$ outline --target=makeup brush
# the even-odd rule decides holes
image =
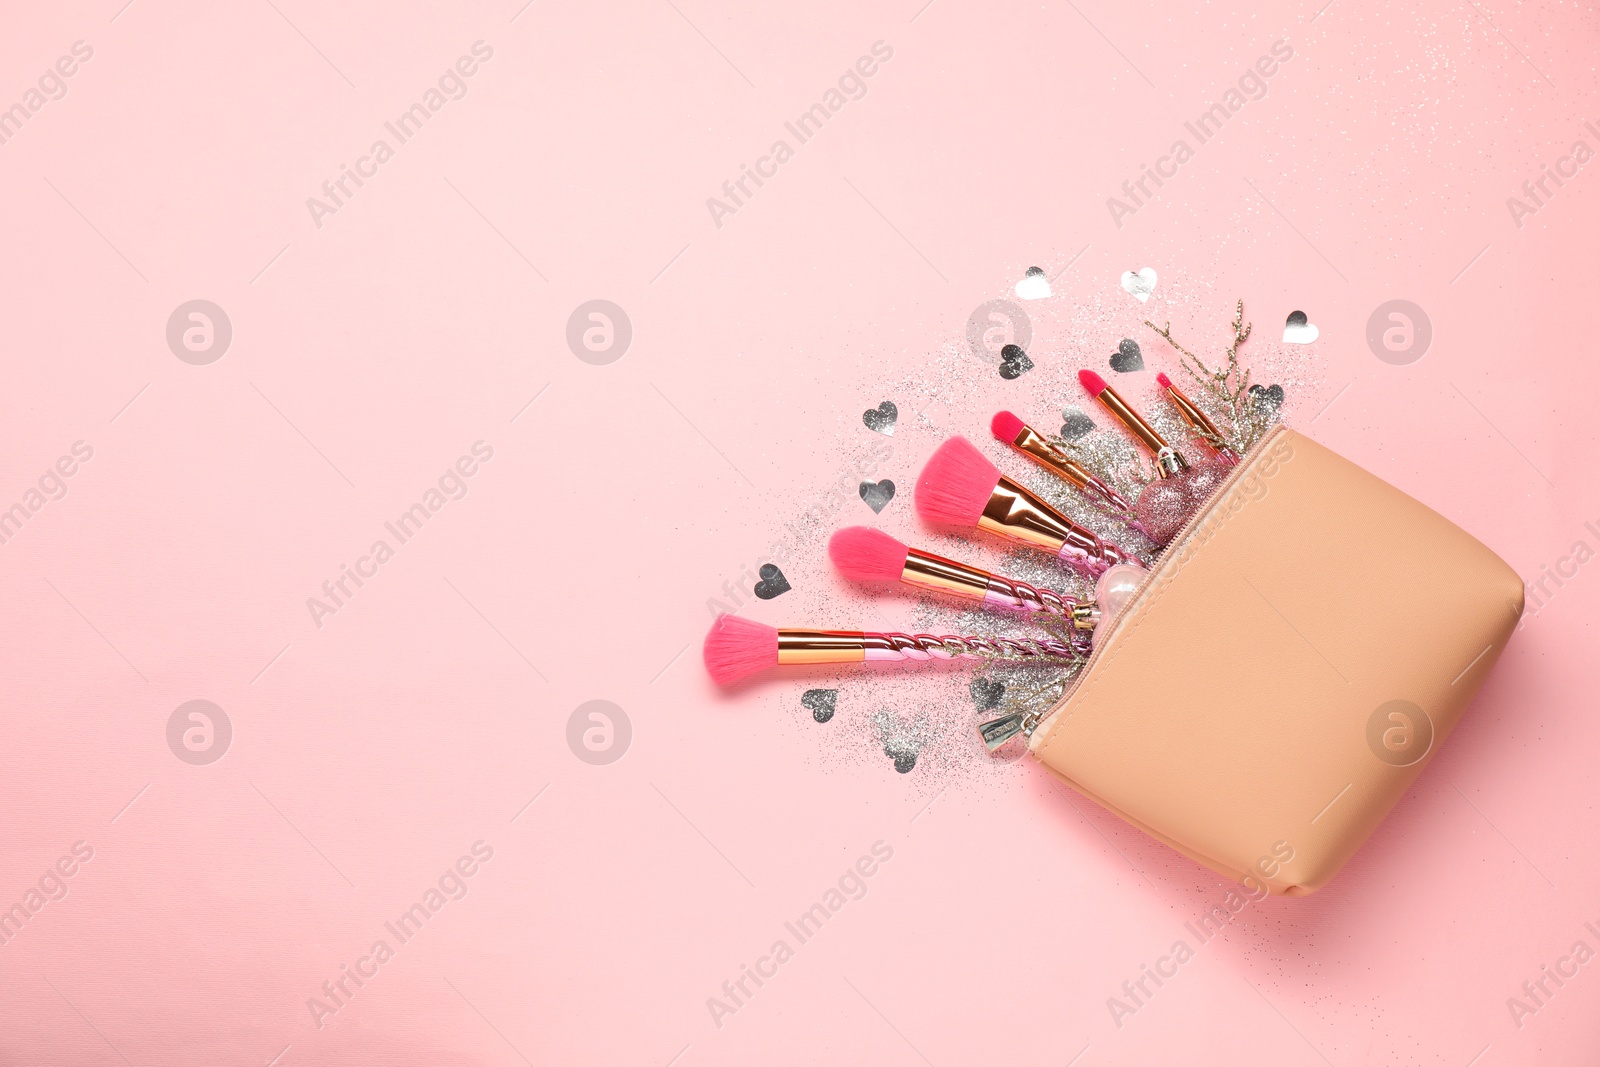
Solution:
[[[1166,478],[1188,468],[1188,462],[1113,389],[1109,387],[1102,377],[1091,369],[1079,370],[1079,381],[1093,398],[1097,400],[1156,457],[1158,476]]]
[[[1079,370],[1080,383],[1155,456],[1158,479],[1142,488],[1135,505],[1134,513],[1141,530],[1159,546],[1167,545],[1227,477],[1229,465],[1219,461],[1192,466],[1113,389],[1094,370]]]
[[[707,636],[703,648],[704,663],[713,680],[724,687],[778,665],[835,664],[907,660],[922,661],[960,657],[994,658],[1011,660],[1082,659],[1083,650],[1049,637],[1025,639],[823,630],[770,627],[738,616],[720,614]]]
[[[1208,416],[1181,391],[1175,387],[1168,376],[1164,372],[1157,375],[1158,384],[1164,389],[1185,420],[1195,432],[1225,460],[1231,464],[1237,461],[1237,454]]]
[[[935,524],[969,529],[975,528],[1049,552],[1066,564],[1093,578],[1110,565],[1140,562],[1129,553],[1070,520],[1031,491],[1003,475],[967,440],[958,436],[946,440],[924,466],[915,488],[915,508],[924,519]]]
[[[1131,511],[1130,505],[1106,483],[1069,457],[1016,415],[1008,411],[997,412],[991,422],[991,432],[995,438],[1034,462],[1068,481],[1098,503],[1108,505],[1123,513]]]
[[[828,551],[835,566],[847,579],[867,583],[899,582],[920,589],[998,607],[1044,612],[1071,620],[1075,629],[1092,629],[1099,615],[1094,606],[1071,598],[906,545],[891,536],[870,527],[858,526],[838,530],[829,540]]]

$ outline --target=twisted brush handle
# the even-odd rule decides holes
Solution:
[[[882,633],[866,633],[866,659],[870,661],[895,660],[925,660],[963,656],[1017,659],[1081,658],[1084,652],[1080,646],[1049,637],[1035,638],[1012,638],[969,636],[937,636],[928,634]]]
[[[1103,479],[1090,475],[1090,481],[1082,487],[1086,495],[1113,514],[1131,512],[1133,507]]]
[[[1077,602],[1047,589],[1041,589],[1024,582],[992,574],[989,579],[989,593],[994,599],[1008,602],[1007,606],[1033,611],[1039,611],[1068,618],[1078,606]]]

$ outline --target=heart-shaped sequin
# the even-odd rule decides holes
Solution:
[[[838,689],[809,689],[801,697],[801,705],[810,710],[815,721],[819,723],[827,723],[833,716],[837,705]]]
[[[896,490],[894,482],[888,479],[884,479],[875,483],[864,481],[859,484],[858,491],[861,498],[875,513],[881,513],[885,506],[894,498]]]
[[[1131,339],[1123,339],[1118,346],[1118,351],[1110,356],[1110,367],[1121,374],[1143,370],[1145,365],[1139,345]]]
[[[885,400],[879,404],[877,408],[866,410],[863,414],[863,422],[868,429],[881,434],[892,436],[894,432],[898,416],[897,406],[891,401]]]
[[[984,712],[997,708],[1005,692],[1005,684],[983,677],[976,677],[969,684],[969,691],[977,711]]]
[[[763,564],[759,569],[760,580],[754,586],[753,590],[756,597],[763,600],[769,600],[790,591],[791,587],[783,573],[775,564]]]
[[[1006,380],[1014,380],[1033,368],[1034,364],[1021,346],[1014,344],[1007,344],[1001,350],[1002,361],[999,367],[999,375]]]

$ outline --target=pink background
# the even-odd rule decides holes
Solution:
[[[1590,328],[1600,164],[1589,163],[1518,227],[1505,203],[1600,121],[1596,13],[1543,3],[1257,4],[811,4],[751,9],[698,1],[415,4],[113,0],[19,8],[0,37],[0,107],[17,102],[79,40],[94,53],[2,146],[0,509],[19,502],[78,440],[94,454],[0,549],[7,738],[0,787],[0,909],[21,901],[78,841],[94,853],[0,950],[0,1064],[42,1064],[995,1063],[1568,1064],[1600,1056],[1600,968],[1591,963],[1519,1027],[1505,1002],[1600,924],[1593,647],[1600,568],[1584,565],[1523,628],[1460,729],[1352,866],[1317,896],[1253,905],[1120,1028],[1105,1002],[1223,895],[1221,880],[1053,786],[1039,767],[952,760],[900,775],[844,732],[862,711],[843,698],[833,734],[797,706],[803,678],[717,695],[697,661],[710,598],[755,565],[852,456],[876,443],[859,412],[894,398],[902,418],[881,472],[903,490],[878,519],[848,494],[833,518],[914,534],[909,491],[923,457],[952,429],[978,438],[997,404],[1053,420],[1073,370],[1137,335],[1152,370],[1173,365],[1139,320],[1148,313],[1212,349],[1242,296],[1263,357],[1300,360],[1288,421],[1461,523],[1531,580],[1600,534]],[[1280,39],[1294,56],[1144,207],[1115,225],[1105,203]],[[967,315],[1036,264],[1056,278],[1053,298],[1032,305],[1035,371],[1011,383],[961,353]],[[305,605],[478,440],[494,457],[320,629]],[[735,1014],[715,1022],[706,1004],[878,840],[894,858]],[[894,55],[738,212],[715,225],[705,203],[879,41]],[[481,39],[494,56],[320,228],[305,205]],[[762,621],[859,627],[812,537],[783,563],[795,594],[747,609]],[[1418,363],[1380,363],[1364,340],[1368,314],[1394,297],[1425,308],[1435,340]],[[625,308],[634,339],[616,363],[581,363],[564,340],[568,315],[594,297]],[[234,336],[221,360],[192,366],[167,347],[167,317],[192,298],[224,308]],[[168,749],[167,719],[189,699],[215,701],[234,729],[224,758],[198,767]],[[568,748],[568,716],[589,699],[615,701],[633,726],[624,757],[595,767]],[[406,945],[384,930],[480,840],[494,854]],[[320,1028],[306,1002],[383,937],[395,954]],[[964,387],[937,399],[902,386],[943,359]],[[1320,327],[1317,344],[1292,353],[1277,336],[1294,308]],[[1148,264],[1163,280],[1142,308],[1117,278]]]

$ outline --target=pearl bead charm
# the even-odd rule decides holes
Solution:
[[[1100,618],[1092,639],[1097,643],[1101,633],[1108,630],[1113,617],[1124,606],[1148,575],[1146,569],[1134,564],[1118,564],[1107,569],[1097,581],[1095,591],[1096,603],[1100,612]]]

